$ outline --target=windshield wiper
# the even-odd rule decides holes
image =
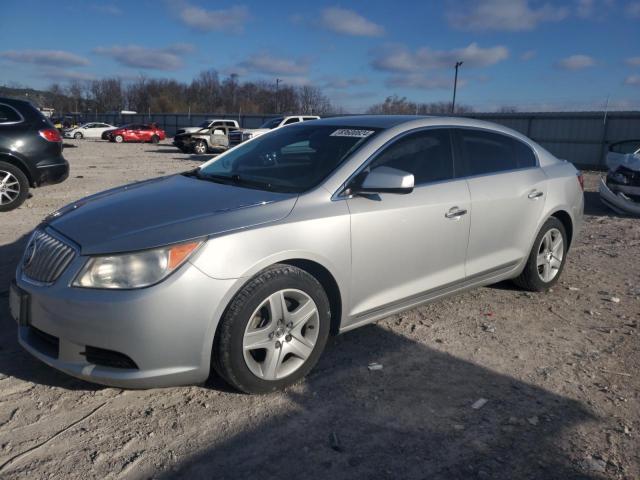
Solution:
[[[237,174],[229,175],[222,175],[205,173],[199,168],[185,173],[188,176],[193,176],[199,179],[225,184],[230,184],[252,188],[266,190],[273,190],[273,186],[269,183],[246,179]]]

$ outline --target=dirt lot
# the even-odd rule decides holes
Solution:
[[[8,315],[7,288],[27,235],[47,213],[79,197],[120,184],[191,168],[204,159],[181,154],[169,145],[125,145],[80,141],[64,151],[73,168],[69,180],[60,185],[37,190],[21,209],[0,215],[0,478],[408,478],[506,478],[640,478],[640,342],[640,221],[615,216],[600,205],[595,191],[596,174],[588,174],[587,215],[581,238],[573,247],[561,282],[548,294],[528,294],[503,283],[422,307],[335,338],[309,379],[285,392],[262,397],[236,394],[215,378],[210,385],[145,391],[125,391],[91,385],[56,372],[23,352],[16,342],[16,327]],[[370,361],[384,365],[382,370],[368,371]],[[480,409],[471,407],[479,398],[488,400]]]

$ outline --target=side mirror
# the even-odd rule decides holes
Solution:
[[[352,194],[365,193],[371,194],[374,193],[386,193],[407,194],[412,192],[414,188],[414,175],[404,171],[390,167],[385,166],[381,166],[368,173],[359,186],[355,186],[352,190]]]

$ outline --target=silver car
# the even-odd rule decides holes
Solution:
[[[391,116],[356,116],[324,119],[280,129],[247,142],[186,173],[149,180],[87,197],[52,214],[31,236],[10,292],[10,308],[19,325],[19,343],[40,360],[73,376],[106,385],[141,388],[204,382],[213,370],[241,392],[264,393],[290,385],[306,375],[318,361],[328,337],[463,290],[510,279],[527,290],[544,291],[557,282],[581,223],[583,208],[582,177],[570,163],[558,159],[523,135],[504,127],[470,119]]]

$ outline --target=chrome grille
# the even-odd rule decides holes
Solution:
[[[23,257],[22,264],[22,269],[25,276],[38,282],[47,283],[52,283],[57,280],[67,267],[75,255],[75,250],[67,244],[43,231],[38,230],[34,234],[28,244]]]

